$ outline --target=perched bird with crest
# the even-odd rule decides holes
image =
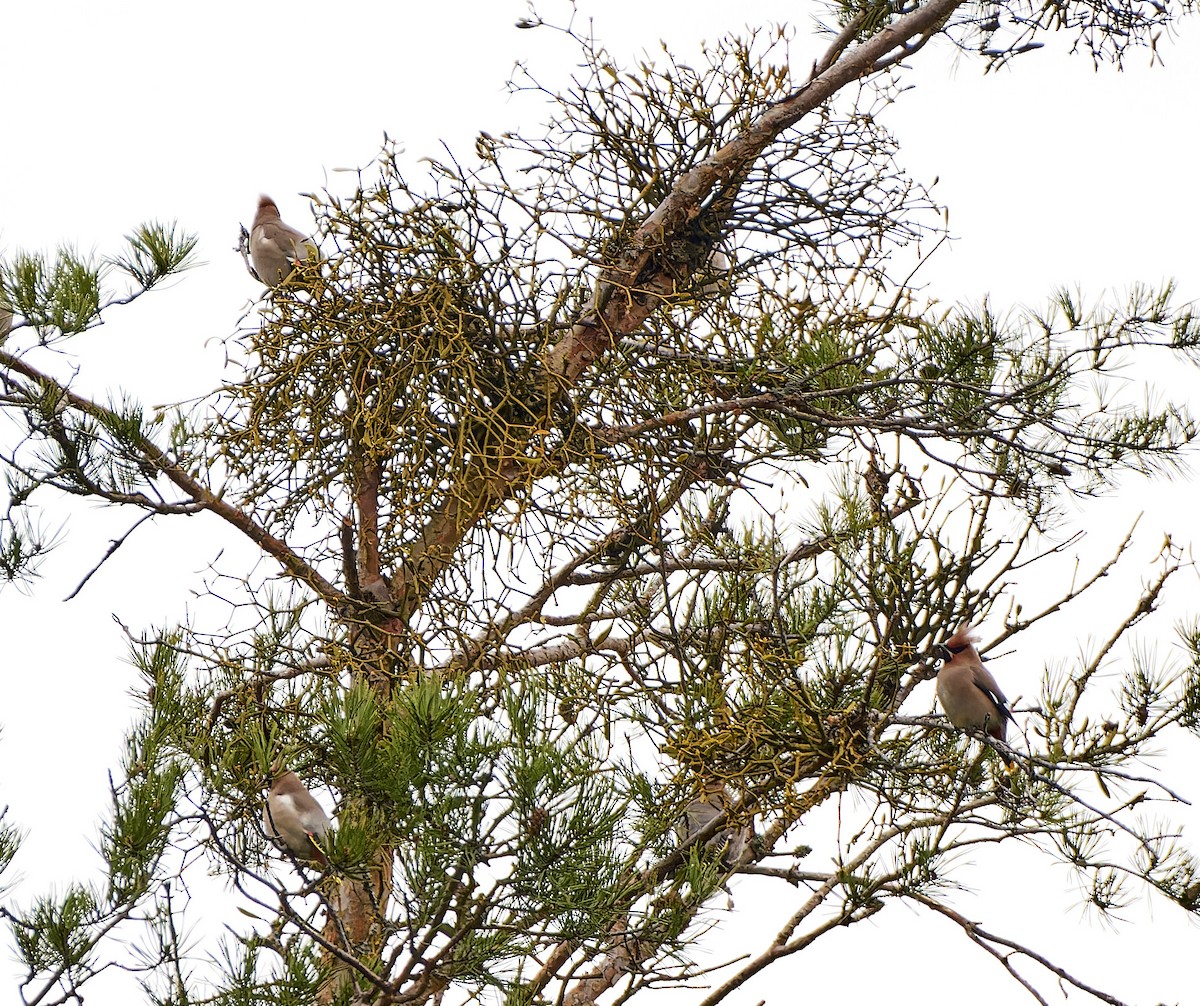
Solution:
[[[269,196],[261,195],[251,229],[249,244],[251,261],[261,281],[272,288],[280,286],[290,275],[299,263],[317,255],[317,248],[311,238],[283,222],[276,204]]]
[[[949,639],[934,648],[934,653],[944,661],[937,675],[936,689],[939,701],[947,717],[954,726],[964,730],[979,730],[1002,742],[1006,742],[1007,722],[1013,719],[1004,694],[973,644],[979,637],[970,634],[968,625],[963,623]],[[1012,768],[1015,763],[1006,749],[999,752],[1007,767]]]
[[[676,837],[682,843],[702,832],[719,816],[725,813],[728,808],[728,795],[725,782],[719,779],[706,779],[703,785],[703,792],[688,803],[676,826]],[[727,869],[733,867],[740,861],[753,833],[749,827],[724,827],[706,840],[705,848],[714,852],[721,851],[721,865]]]
[[[267,796],[263,811],[264,829],[269,837],[284,844],[298,859],[316,862],[325,868],[329,861],[318,846],[332,826],[329,817],[295,773],[285,769],[277,762],[273,770],[274,782]]]

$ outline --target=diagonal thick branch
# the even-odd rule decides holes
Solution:
[[[878,72],[880,68],[920,47],[964,0],[933,0],[880,29],[874,36],[826,65],[818,64],[812,77],[790,97],[769,108],[754,125],[685,174],[633,235],[622,257],[601,273],[592,302],[568,333],[548,353],[543,362],[544,403],[548,415],[585,372],[622,338],[635,332],[674,291],[676,281],[658,255],[686,234],[715,196],[724,204],[735,194],[751,165],[774,140],[849,84]],[[493,446],[488,457],[473,458],[442,506],[429,519],[401,570],[393,579],[392,597],[402,618],[412,618],[429,587],[448,566],[459,544],[472,527],[527,483],[531,466],[520,460],[535,430],[522,424]]]

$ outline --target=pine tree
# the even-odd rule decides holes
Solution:
[[[167,224],[144,225],[108,263],[19,252],[2,264],[0,294],[14,315],[0,353],[10,430],[3,573],[27,579],[50,544],[29,513],[65,510],[74,496],[165,518],[208,511],[272,563],[221,574],[237,586],[226,625],[169,625],[131,634],[131,654],[146,682],[102,837],[108,880],[2,906],[27,971],[26,1001],[72,1002],[130,939],[142,939],[142,979],[155,1002],[591,1003],[612,989],[622,1000],[660,984],[704,982],[714,1004],[775,962],[899,900],[948,917],[987,951],[1014,948],[955,913],[946,897],[962,849],[1020,841],[1073,868],[1102,913],[1135,892],[1197,908],[1197,861],[1169,827],[1141,816],[1140,803],[1181,800],[1144,756],[1175,728],[1198,729],[1200,625],[1181,627],[1187,666],[1117,658],[1136,624],[1159,604],[1185,562],[1172,543],[1102,641],[1020,706],[1015,775],[1003,772],[994,738],[964,735],[910,699],[939,669],[938,645],[968,621],[988,627],[983,653],[1021,653],[1023,637],[1127,563],[1121,546],[1032,613],[1019,605],[1010,581],[1054,563],[1065,501],[1109,492],[1124,472],[1175,472],[1196,429],[1183,405],[1140,400],[1121,380],[1131,362],[1197,360],[1200,326],[1167,285],[1105,309],[1060,292],[1044,313],[924,305],[896,267],[908,247],[941,234],[937,206],[901,168],[876,106],[896,99],[902,62],[939,37],[994,65],[1036,45],[1047,29],[1071,30],[1097,62],[1152,42],[1173,11],[1150,3],[967,6],[933,1],[839,6],[825,56],[799,72],[783,30],[727,38],[690,63],[665,52],[630,68],[566,28],[584,69],[565,93],[522,74],[513,89],[543,94],[554,113],[545,131],[477,138],[477,168],[446,154],[412,182],[388,145],[350,193],[313,197],[321,252],[270,293],[236,339],[240,375],[203,400],[149,416],[133,402],[90,400],[50,374],[45,355],[190,264],[195,240]],[[699,952],[713,941],[705,911],[737,875],[779,886],[796,910],[778,941],[706,979]],[[337,819],[308,854],[272,844],[263,794],[283,768],[295,770]],[[230,887],[245,923],[197,969],[183,890],[213,871]],[[812,834],[821,807],[854,796],[859,828],[850,841]],[[12,861],[21,833],[11,821],[0,832],[0,869]]]

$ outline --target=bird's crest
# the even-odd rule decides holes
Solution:
[[[963,623],[942,645],[953,653],[958,652],[977,641],[981,638],[972,632],[969,623]]]

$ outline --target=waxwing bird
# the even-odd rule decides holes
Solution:
[[[280,769],[266,799],[263,814],[264,829],[269,837],[283,843],[298,859],[317,862],[323,867],[329,864],[318,845],[332,825],[324,810],[294,772]]]
[[[8,307],[0,300],[0,339],[6,336],[11,329],[12,325],[12,314]]]
[[[969,628],[965,623],[945,642],[934,649],[944,662],[938,673],[936,689],[939,701],[947,717],[954,726],[966,730],[977,729],[1002,742],[1006,740],[1007,721],[1013,719],[1007,700],[973,644],[979,638],[969,634]],[[1006,766],[1013,766],[1013,760],[1006,752],[1000,751]]]
[[[722,780],[710,779],[705,781],[704,788],[700,796],[688,803],[676,826],[676,836],[681,843],[704,830],[720,815],[726,811],[728,804],[726,787]],[[721,850],[721,864],[727,868],[734,866],[741,858],[749,838],[749,828],[726,827],[718,831],[705,841],[705,848],[712,851]]]
[[[266,195],[261,195],[250,233],[250,255],[254,268],[262,282],[273,288],[279,286],[293,271],[297,263],[316,255],[316,247],[310,237],[282,222],[278,208],[274,201]]]

